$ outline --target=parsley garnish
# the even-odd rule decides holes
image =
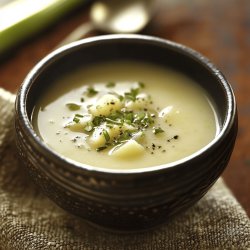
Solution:
[[[102,124],[105,120],[105,117],[101,116],[95,116],[92,122],[95,127],[96,125],[96,127],[101,125],[101,122]]]
[[[108,147],[106,146],[101,146],[103,147],[99,147],[95,150],[98,152],[99,152],[106,149]]]
[[[79,114],[75,114],[75,117],[82,117],[80,118],[85,117],[83,115]]]
[[[136,89],[131,89],[130,92],[125,92],[125,99],[132,100],[130,101],[135,101],[136,100],[136,96],[138,95],[140,89],[138,88],[134,88]]]
[[[80,119],[76,117],[74,117],[73,120],[75,123],[79,123]]]
[[[123,123],[120,121],[114,120],[110,118],[109,119],[108,117],[104,119],[109,123],[118,125],[122,125]]]
[[[155,134],[162,133],[165,131],[159,127],[157,128],[153,127],[153,133]]]
[[[107,88],[111,88],[115,87],[116,83],[115,85],[115,82],[108,82],[106,85]]]
[[[103,132],[102,132],[105,138],[105,139],[107,143],[110,139],[109,132],[108,134],[107,130],[103,130]]]
[[[97,89],[96,91],[93,87],[88,87],[86,93],[86,94],[88,97],[92,97],[96,95],[98,93]]]
[[[82,106],[74,103],[67,103],[66,105],[71,111],[75,111],[80,109],[81,107]]]
[[[74,119],[73,117],[73,121],[76,123],[79,123],[80,122],[80,118],[81,118],[84,116],[80,114],[75,114]]]
[[[140,87],[141,88],[145,88],[145,84],[142,82],[138,82],[138,83]]]

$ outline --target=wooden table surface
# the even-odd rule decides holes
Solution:
[[[200,52],[213,61],[224,74],[231,84],[234,90],[238,104],[239,122],[239,130],[236,145],[229,164],[223,175],[224,179],[237,199],[250,216],[250,102],[250,0],[160,0],[156,13],[149,26],[141,33],[160,37],[184,44]],[[4,57],[0,54],[0,86],[14,93],[16,92],[26,75],[33,66],[48,53],[71,31],[80,24],[88,21],[90,4],[87,4],[65,17],[42,32],[30,38],[11,51]],[[98,35],[98,33],[94,32],[90,35]]]

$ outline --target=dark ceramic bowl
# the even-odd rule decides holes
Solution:
[[[204,57],[191,49],[175,43],[154,37],[135,35],[111,35],[85,39],[71,44],[53,52],[36,65],[26,78],[18,93],[16,101],[16,136],[19,153],[31,176],[46,194],[58,205],[68,211],[83,218],[89,222],[108,228],[118,230],[137,230],[150,228],[164,222],[174,215],[194,204],[204,195],[217,179],[227,165],[233,149],[237,132],[237,119],[235,99],[231,87],[219,70]],[[129,170],[113,170],[81,165],[59,155],[49,148],[35,132],[31,123],[32,112],[38,98],[48,86],[64,73],[72,72],[76,68],[102,61],[119,59],[142,60],[148,62],[159,64],[165,67],[174,69],[190,77],[201,85],[213,99],[220,124],[220,131],[214,140],[193,155],[173,163],[143,169]]]

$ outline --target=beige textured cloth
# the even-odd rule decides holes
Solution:
[[[120,250],[124,249],[128,250],[193,249],[250,249],[250,221],[245,212],[227,188],[221,179],[213,187],[197,204],[168,223],[155,229],[145,232],[125,234],[118,234],[104,231],[89,226],[80,219],[57,207],[54,203],[44,196],[30,180],[18,161],[13,136],[13,104],[15,96],[1,89],[0,90],[0,209],[0,250],[55,249]]]

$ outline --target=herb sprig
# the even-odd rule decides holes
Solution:
[[[98,92],[95,88],[94,90],[94,87],[90,86],[86,89],[88,90],[84,93],[89,97],[92,97],[96,95]]]

